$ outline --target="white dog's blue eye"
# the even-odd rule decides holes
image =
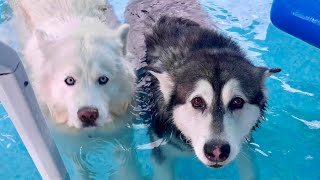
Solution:
[[[98,82],[100,85],[104,85],[105,84],[108,82],[109,78],[105,76],[101,76],[100,78],[99,76]]]
[[[68,77],[65,79],[65,83],[69,86],[73,86],[75,84],[76,80],[72,77]]]

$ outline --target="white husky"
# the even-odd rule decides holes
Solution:
[[[18,21],[20,26],[24,60],[24,64],[29,74],[29,77],[43,112],[47,118],[51,118],[70,127],[80,128],[96,126],[111,125],[115,117],[125,113],[132,98],[135,88],[135,75],[133,67],[130,62],[131,56],[127,51],[127,37],[129,25],[125,24],[114,30],[112,22],[108,23],[108,18],[104,15],[108,7],[104,0],[21,0],[17,1],[13,0],[10,4]]]

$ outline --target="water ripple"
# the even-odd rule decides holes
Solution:
[[[296,93],[303,94],[309,96],[314,96],[314,94],[309,92],[304,91],[297,89],[296,89],[292,87],[283,80],[281,80],[281,79],[274,76],[273,76],[270,78],[277,80],[281,82],[282,83],[281,87],[282,86],[284,90],[292,93]]]
[[[94,139],[85,145],[81,147],[79,152],[74,155],[73,159],[81,174],[82,177],[87,178],[105,178],[109,177],[113,175],[118,171],[120,166],[126,166],[127,161],[130,157],[130,149],[126,148],[123,144],[118,141],[108,141],[101,139]]]
[[[291,115],[293,118],[298,120],[302,122],[306,125],[311,129],[320,129],[320,120],[317,120],[309,121],[296,117],[292,115]]]

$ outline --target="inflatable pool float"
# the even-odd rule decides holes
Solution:
[[[307,0],[309,1],[301,0],[274,0],[272,6],[270,15],[272,23],[278,28],[306,42],[320,48],[320,0]]]

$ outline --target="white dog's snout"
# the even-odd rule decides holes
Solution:
[[[99,116],[99,112],[97,108],[93,107],[83,107],[79,109],[77,113],[79,119],[84,123],[94,123],[97,119]]]

